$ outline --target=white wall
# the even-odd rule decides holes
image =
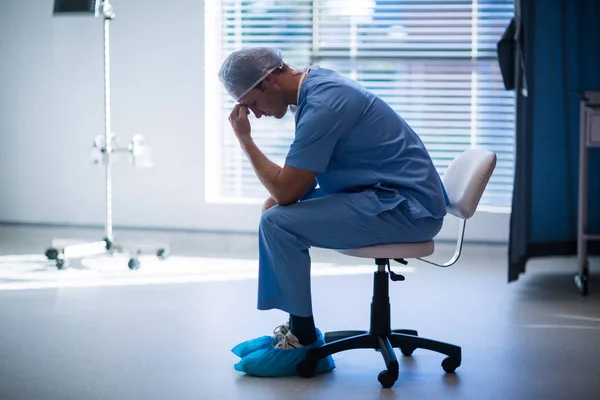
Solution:
[[[0,220],[32,222],[80,224],[101,224],[104,220],[103,169],[90,165],[89,151],[95,136],[103,133],[103,35],[101,18],[52,16],[53,0],[1,0],[0,5],[1,74],[0,107]],[[114,183],[115,223],[127,225],[195,227],[202,224],[201,210],[203,195],[203,51],[204,29],[203,3],[196,0],[150,1],[114,0],[116,18],[111,25],[111,45],[113,130],[125,143],[134,134],[142,133],[154,148],[156,168],[149,170],[135,169],[126,163],[116,165]]]
[[[94,137],[103,133],[103,96],[102,19],[78,16],[52,16],[53,0],[1,0],[0,6],[0,221],[13,222],[86,225],[102,225],[104,221],[104,180],[102,167],[91,166],[89,153]],[[137,170],[126,163],[116,164],[114,175],[114,218],[116,226],[255,231],[259,216],[260,205],[239,206],[207,204],[204,199],[204,2],[196,0],[112,0],[117,15],[111,26],[112,125],[117,137],[126,142],[135,134],[143,134],[154,150],[155,168]],[[466,239],[506,241],[508,229],[508,214],[481,213],[472,220]],[[456,224],[451,220],[439,237],[454,238]]]

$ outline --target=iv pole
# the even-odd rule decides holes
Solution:
[[[104,20],[103,24],[104,38],[104,93],[105,123],[104,142],[106,147],[105,160],[105,172],[106,188],[105,192],[106,198],[106,209],[105,238],[106,246],[109,251],[112,247],[114,239],[112,229],[112,178],[110,157],[112,152],[111,114],[110,101],[110,59],[109,38],[110,21],[115,17],[111,3],[107,0],[103,2],[103,12]]]
[[[146,151],[142,135],[135,135],[128,146],[124,148],[119,148],[114,141],[115,136],[111,129],[110,78],[110,22],[116,17],[110,0],[96,1],[93,10],[89,10],[89,1],[80,1],[78,5],[83,9],[69,9],[74,6],[70,4],[61,10],[62,4],[57,0],[55,4],[55,12],[92,11],[97,15],[99,7],[102,7],[104,37],[103,44],[104,76],[104,134],[97,137],[93,144],[99,155],[94,161],[98,163],[103,163],[105,168],[105,236],[102,241],[89,243],[70,245],[62,249],[48,248],[45,254],[49,260],[55,260],[57,269],[62,269],[67,266],[69,258],[74,258],[106,254],[113,255],[122,252],[122,247],[115,244],[113,232],[112,195],[112,163],[111,156],[116,152],[131,153],[134,165],[144,166],[143,156]],[[140,268],[140,262],[136,255],[131,257],[128,263],[128,267],[133,270]],[[156,254],[159,259],[166,259],[170,252],[167,246],[156,250]],[[141,254],[141,250],[137,249],[137,255]]]

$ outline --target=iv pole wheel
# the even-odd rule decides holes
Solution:
[[[48,248],[45,253],[46,258],[49,260],[56,260],[57,258],[59,253],[57,249],[53,248]]]
[[[56,258],[56,266],[58,270],[62,270],[68,265],[65,259],[61,257],[60,258]]]
[[[140,268],[141,266],[139,259],[135,258],[131,258],[128,263],[128,266],[130,270],[136,270]]]
[[[157,252],[157,258],[161,260],[164,260],[168,258],[170,254],[168,250],[169,249],[160,248]]]

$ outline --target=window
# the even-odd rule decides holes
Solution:
[[[237,49],[258,46],[280,47],[287,63],[299,67],[315,64],[332,69],[356,80],[390,104],[413,128],[422,138],[441,176],[452,159],[471,146],[486,147],[498,154],[497,168],[480,203],[489,209],[510,209],[513,183],[515,106],[513,92],[504,90],[496,56],[496,44],[513,14],[513,0],[216,0],[207,5],[207,70],[207,131],[207,196],[209,201],[224,202],[262,201],[267,195],[241,150],[227,121],[227,117],[234,103],[219,84],[216,75],[223,59]],[[289,113],[283,120],[251,119],[254,139],[271,160],[282,166],[294,133],[293,115]]]

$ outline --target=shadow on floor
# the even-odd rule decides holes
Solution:
[[[595,273],[590,270],[589,284],[589,288],[587,296],[582,296],[574,282],[575,271],[571,272],[528,272],[526,276],[521,277],[518,282],[519,287],[518,294],[519,300],[528,301],[561,302],[584,302],[589,304],[600,305],[600,273]]]

